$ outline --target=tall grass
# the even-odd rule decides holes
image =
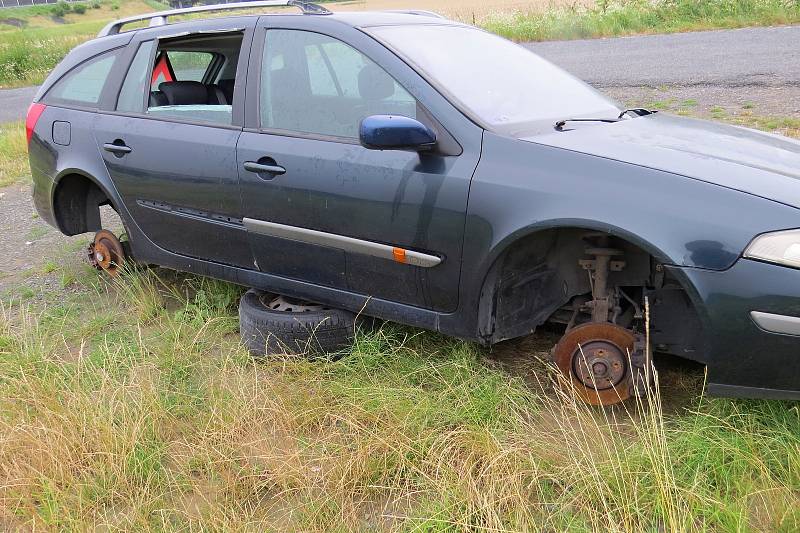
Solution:
[[[602,410],[578,404],[551,385],[547,367],[538,365],[541,384],[527,384],[490,361],[474,345],[390,324],[359,335],[350,355],[339,360],[310,362],[289,357],[253,361],[241,348],[236,333],[235,302],[242,289],[228,284],[148,270],[127,272],[109,285],[86,272],[76,293],[38,308],[16,307],[0,312],[0,526],[10,528],[260,531],[793,531],[800,527],[800,419],[795,405],[773,402],[736,402],[696,398],[687,408],[665,414],[657,396],[624,409]],[[86,328],[90,318],[103,314],[102,327]]]
[[[90,9],[82,14],[71,13],[62,18],[62,24],[52,20],[54,5],[13,8],[4,9],[1,17],[8,17],[24,21],[26,25],[23,29],[0,24],[0,87],[22,86],[41,83],[54,66],[73,48],[79,44],[96,36],[97,32],[110,20],[137,13],[163,9],[166,5],[152,0],[129,0],[123,3],[102,0],[96,9]]]
[[[547,11],[501,13],[488,17],[481,24],[488,30],[517,41],[536,41],[604,37],[643,33],[667,33],[706,29],[775,25],[800,22],[800,2],[794,0],[597,0],[591,7],[558,8]]]
[[[71,49],[96,35],[103,24],[96,22],[88,22],[58,26],[0,32],[0,87],[40,84],[46,76]]]

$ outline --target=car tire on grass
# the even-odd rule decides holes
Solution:
[[[283,354],[297,354],[311,357],[339,353],[351,346],[354,338],[356,319],[355,313],[301,301],[253,289],[249,289],[241,298],[239,307],[240,333],[243,342],[251,354],[257,356]]]

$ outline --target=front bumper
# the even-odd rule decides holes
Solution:
[[[726,396],[800,399],[800,330],[796,329],[800,323],[800,270],[745,259],[741,259],[727,271],[715,271],[692,268],[673,267],[669,268],[677,277],[686,279],[697,292],[692,295],[703,320],[704,332],[710,352],[706,358],[710,394]]]

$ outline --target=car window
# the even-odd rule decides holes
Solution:
[[[557,120],[574,117],[592,117],[615,118],[619,115],[619,107],[598,91],[525,48],[500,37],[476,28],[462,25],[438,24],[432,25],[421,24],[417,25],[377,26],[364,30],[394,51],[434,85],[440,87],[456,105],[494,129],[515,135],[528,131],[537,131],[537,123],[549,127]]]
[[[202,81],[207,70],[214,57],[212,53],[207,52],[187,51],[168,51],[167,55],[176,80]]]
[[[160,41],[154,55],[153,68],[149,77],[147,115],[196,122],[231,124],[236,70],[243,35],[242,31],[214,35],[200,35]],[[213,64],[215,78],[222,78],[217,69],[217,57],[224,66],[224,78],[212,82],[206,75]]]
[[[45,102],[95,106],[98,102],[111,70],[119,54],[118,49],[100,55],[90,59],[69,72],[53,85],[45,97]]]
[[[417,110],[416,100],[384,70],[356,49],[336,39],[308,31],[275,29],[267,32],[262,63],[260,105],[260,118],[262,128],[284,130],[338,137],[357,138],[359,123],[364,117],[377,114],[393,114],[416,118]]]
[[[144,99],[144,93],[148,80],[148,69],[153,48],[153,41],[148,41],[141,44],[129,68],[121,89],[119,95],[116,109],[119,111],[132,112],[141,112],[143,107]]]

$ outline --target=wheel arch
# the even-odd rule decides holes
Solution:
[[[73,168],[63,169],[55,178],[51,200],[55,220],[61,233],[71,236],[101,229],[100,212],[101,205],[109,205],[119,214],[116,199],[101,182],[93,176],[79,169]]]
[[[635,261],[625,280],[630,283],[647,282],[658,272],[661,278],[669,274],[685,293],[690,307],[699,319],[699,325],[702,330],[707,322],[698,292],[680,268],[667,268],[677,262],[651,240],[624,228],[595,220],[581,219],[558,219],[534,223],[510,233],[494,246],[479,276],[477,316],[478,336],[490,343],[530,334],[560,307],[587,289],[588,277],[584,277],[585,285],[581,285],[581,276],[587,276],[580,268],[577,261],[583,254],[584,243],[577,239],[581,233],[597,232],[607,234],[618,242],[624,243],[626,255],[633,253]],[[539,289],[539,294],[517,298],[511,305],[510,313],[503,311],[503,291],[534,293]],[[563,238],[574,240],[565,245]]]

